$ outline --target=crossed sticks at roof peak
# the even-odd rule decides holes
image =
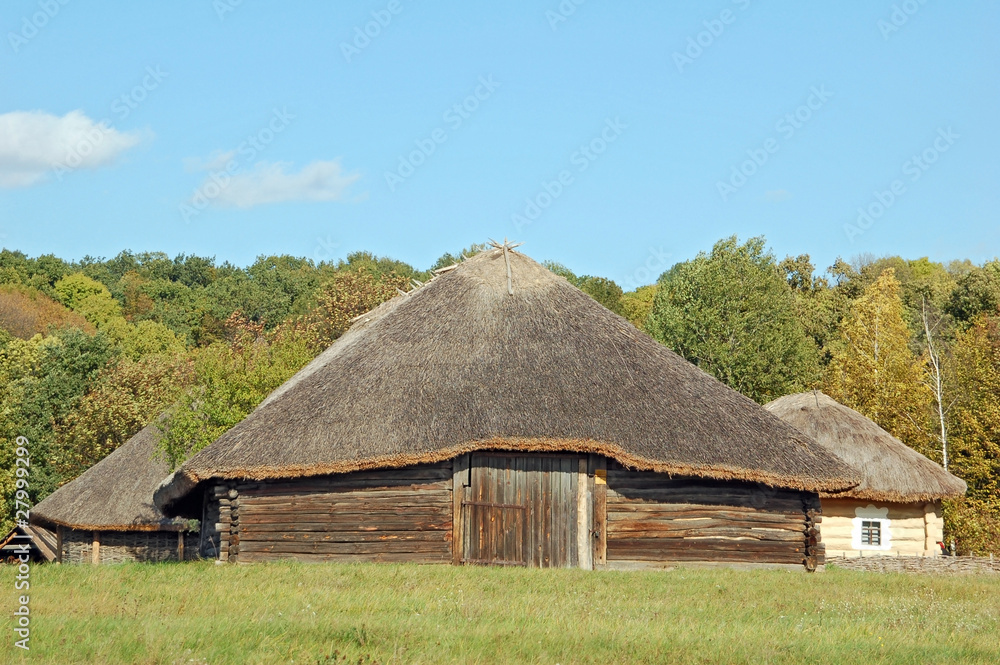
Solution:
[[[495,248],[502,251],[504,256],[506,266],[508,295],[513,295],[512,275],[508,251],[523,244],[523,242],[513,243],[508,242],[507,238],[505,236],[503,244],[497,243],[494,239],[489,239],[490,244]]]

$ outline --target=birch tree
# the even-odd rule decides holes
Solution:
[[[825,390],[835,399],[867,416],[895,436],[921,452],[929,452],[929,439],[927,430],[931,393],[925,382],[926,370],[925,361],[916,357],[910,347],[910,332],[905,322],[899,284],[893,269],[886,269],[852,305],[850,313],[841,323],[839,338],[835,343],[825,382]]]

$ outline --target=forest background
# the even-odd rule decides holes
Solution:
[[[475,244],[457,253],[445,253],[427,270],[362,251],[340,260],[320,263],[290,256],[262,256],[245,269],[207,257],[124,251],[114,257],[67,261],[49,254],[33,258],[7,248],[0,252],[0,532],[12,527],[16,488],[14,442],[19,435],[28,438],[31,461],[30,500],[34,504],[93,465],[162,414],[161,454],[174,468],[245,417],[268,394],[345,332],[354,318],[485,247]],[[856,410],[969,483],[965,498],[945,502],[946,541],[954,538],[959,554],[1000,554],[1000,261],[943,263],[917,258],[859,256],[818,271],[807,254],[777,260],[762,238],[729,237],[694,258],[672,266],[655,283],[626,292],[610,278],[577,274],[557,262],[546,266],[699,367],[761,404],[793,392],[817,388]]]

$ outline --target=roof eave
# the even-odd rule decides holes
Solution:
[[[530,439],[503,438],[468,442],[419,455],[397,455],[339,462],[307,465],[191,469],[183,467],[166,479],[154,493],[154,504],[167,515],[176,515],[176,506],[201,483],[210,480],[270,480],[291,479],[402,467],[445,461],[466,453],[487,450],[500,450],[518,452],[558,452],[598,454],[608,457],[631,469],[683,476],[720,480],[755,482],[774,487],[811,492],[841,492],[856,487],[861,481],[856,471],[844,464],[845,475],[822,478],[784,475],[765,471],[720,465],[692,465],[660,461],[632,455],[619,446],[588,439],[571,440],[538,438]]]

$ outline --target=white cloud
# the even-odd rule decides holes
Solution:
[[[40,111],[17,111],[0,114],[0,187],[14,188],[34,185],[43,179],[48,172],[56,170],[60,173],[79,168],[92,169],[112,163],[118,156],[140,142],[140,136],[133,132],[119,132],[105,121],[95,122],[76,109],[61,117]]]
[[[282,162],[268,164],[264,162],[258,163],[252,172],[231,174],[215,173],[202,184],[198,191],[204,193],[214,206],[248,208],[259,205],[289,201],[333,201],[343,198],[349,186],[360,178],[360,173],[344,173],[339,161],[315,161],[305,166],[297,173],[288,171],[290,164]],[[214,187],[219,192],[212,197]]]
[[[765,191],[764,198],[770,202],[782,202],[792,198],[792,194],[786,190],[782,189],[777,190]]]

